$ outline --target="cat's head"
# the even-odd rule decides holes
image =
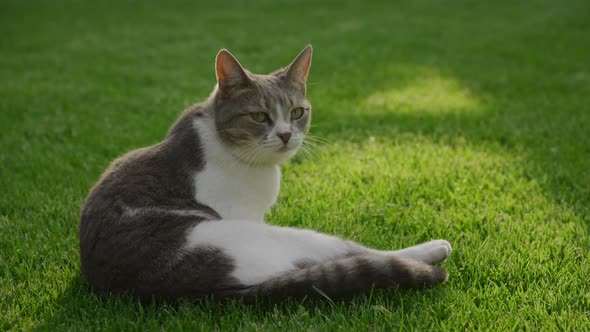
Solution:
[[[307,46],[290,65],[267,75],[258,75],[245,70],[234,56],[223,48],[216,57],[216,74],[218,83],[214,95],[214,115],[216,129],[221,140],[240,161],[253,165],[269,165],[281,163],[293,156],[301,145],[310,126],[311,116],[311,105],[306,97],[306,84],[312,56],[312,46]]]

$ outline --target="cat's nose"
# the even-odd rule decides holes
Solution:
[[[277,136],[286,144],[289,140],[291,136],[291,133],[289,132],[286,132],[282,133],[277,133]]]

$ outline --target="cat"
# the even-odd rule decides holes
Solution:
[[[268,75],[257,75],[243,68],[230,52],[224,49],[217,54],[215,64],[217,84],[208,99],[186,110],[173,125],[161,143],[132,151],[114,161],[91,190],[82,207],[79,224],[81,270],[93,289],[100,294],[125,294],[143,299],[197,299],[211,296],[218,299],[237,298],[247,301],[263,298],[278,300],[308,296],[338,297],[373,288],[401,287],[406,288],[430,286],[447,281],[447,271],[434,264],[444,261],[452,251],[446,240],[436,240],[397,251],[382,251],[368,248],[354,242],[308,230],[269,225],[264,222],[264,215],[276,201],[280,184],[280,165],[296,153],[310,127],[312,108],[306,97],[306,85],[312,57],[312,48],[309,44],[291,64]]]

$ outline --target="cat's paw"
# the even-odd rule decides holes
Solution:
[[[445,240],[440,239],[438,240],[434,240],[399,250],[393,252],[397,255],[403,256],[422,261],[429,264],[434,264],[439,263],[445,261],[452,252],[452,248],[449,242]]]
[[[450,243],[446,240],[438,239],[440,240],[435,240],[424,243],[430,259],[431,264],[443,262],[448,258],[452,251],[452,247]]]

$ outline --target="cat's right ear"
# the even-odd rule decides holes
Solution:
[[[297,81],[305,83],[307,80],[311,63],[312,56],[313,50],[311,45],[307,45],[300,53],[292,63],[288,67],[286,76],[291,80]]]
[[[220,91],[221,90],[227,93],[233,88],[247,85],[251,83],[251,79],[250,78],[238,61],[227,49],[221,49],[216,56],[216,76]]]

